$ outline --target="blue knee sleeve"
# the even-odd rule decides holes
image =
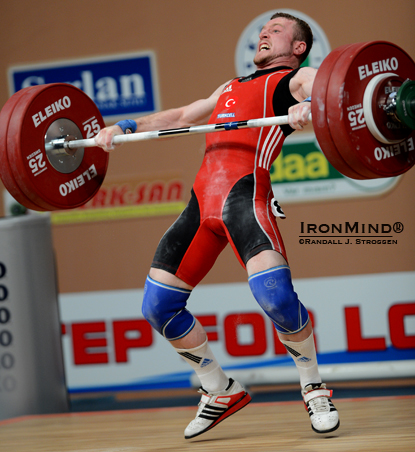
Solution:
[[[170,341],[182,338],[191,331],[195,324],[195,319],[191,313],[185,308],[191,291],[162,284],[148,277],[144,289],[144,295],[142,308],[142,312],[147,321],[161,334]]]
[[[273,322],[278,332],[285,334],[292,334],[300,331],[308,324],[308,313],[306,309],[300,301],[294,290],[291,279],[291,273],[289,267],[285,266],[279,266],[250,276],[249,283],[252,292],[255,298],[261,307]]]

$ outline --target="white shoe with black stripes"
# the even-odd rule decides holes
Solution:
[[[251,397],[245,390],[242,385],[230,378],[229,383],[226,389],[222,391],[213,393],[209,393],[200,387],[199,392],[202,393],[201,400],[198,405],[199,407],[195,419],[191,421],[185,430],[185,439],[189,439],[199,435],[213,428],[219,423],[245,406],[251,401]]]
[[[308,385],[302,390],[302,394],[305,406],[309,414],[313,430],[318,433],[328,433],[337,429],[340,424],[338,412],[330,398],[332,395],[332,390],[328,390],[323,382],[318,384],[312,384]]]

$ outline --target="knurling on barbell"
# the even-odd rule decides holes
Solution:
[[[323,62],[317,73],[313,87],[311,108],[313,125],[317,140],[328,161],[341,173],[349,178],[364,179],[399,176],[409,170],[415,163],[414,139],[415,135],[415,64],[406,52],[394,44],[382,40],[346,45],[333,50]],[[13,95],[2,109],[0,116],[0,175],[5,186],[18,202],[33,210],[56,210],[80,207],[94,196],[103,182],[107,170],[109,154],[97,147],[93,137],[105,125],[96,104],[83,92],[70,84],[58,83],[31,87],[20,91]],[[246,128],[288,124],[288,116],[245,120],[115,136],[114,144],[201,133],[221,132]]]

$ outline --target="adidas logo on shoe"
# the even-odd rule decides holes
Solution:
[[[232,379],[229,379],[228,387],[225,390],[213,393],[209,393],[202,388],[199,389],[202,395],[196,415],[195,419],[191,421],[185,430],[185,438],[189,439],[199,435],[209,430],[225,419],[238,411],[248,404],[251,400],[250,396],[240,384]]]
[[[330,398],[332,395],[332,390],[326,389],[326,385],[322,382],[317,384],[310,384],[306,386],[302,392],[305,407],[309,414],[313,430],[318,433],[328,433],[337,429],[340,424],[338,412]]]

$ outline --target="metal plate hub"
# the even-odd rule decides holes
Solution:
[[[71,120],[64,118],[60,118],[50,124],[45,137],[45,151],[50,164],[59,172],[65,174],[71,173],[77,169],[82,162],[84,154],[84,148],[80,148],[72,152],[67,152],[64,148],[57,144],[54,144],[57,140],[61,139],[65,141],[77,140],[82,138],[82,133],[76,124]]]

